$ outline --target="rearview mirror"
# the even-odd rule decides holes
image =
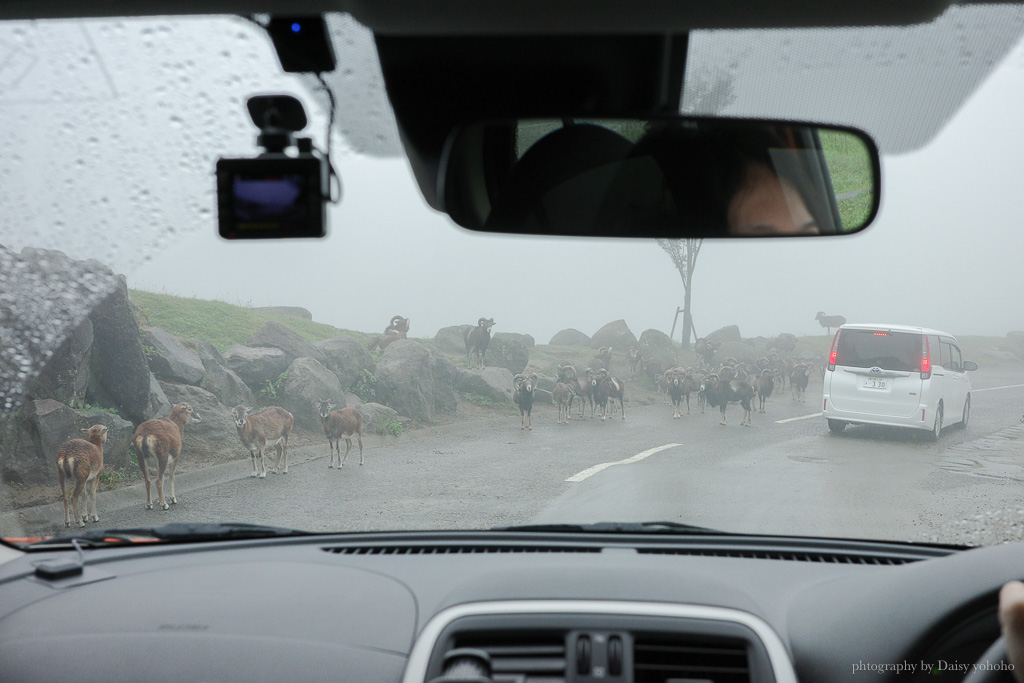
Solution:
[[[440,172],[445,209],[457,224],[475,230],[529,234],[683,238],[827,235],[857,232],[871,223],[878,209],[880,168],[877,148],[869,136],[855,129],[780,122],[671,117],[652,119],[523,119],[478,122],[458,128],[449,137]]]

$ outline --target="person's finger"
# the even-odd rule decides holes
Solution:
[[[1017,581],[1012,581],[1005,584],[1000,591],[998,614],[1004,637],[1009,660],[1013,667],[1014,678],[1020,683],[1024,683],[1024,583]]]

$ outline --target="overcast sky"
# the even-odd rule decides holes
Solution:
[[[568,326],[590,335],[606,322],[623,318],[637,335],[649,327],[668,332],[683,291],[673,264],[653,242],[506,238],[466,232],[426,206],[403,158],[358,153],[373,136],[361,129],[335,136],[344,194],[342,204],[329,208],[329,238],[311,242],[229,243],[217,238],[211,169],[219,154],[253,155],[255,132],[244,113],[244,97],[255,92],[291,91],[305,100],[312,119],[309,133],[321,139],[325,118],[305,84],[279,74],[269,47],[247,27],[232,21],[214,42],[187,22],[135,24],[63,22],[59,30],[0,26],[0,127],[11,133],[0,154],[0,242],[18,249],[29,244],[59,247],[78,258],[95,257],[127,275],[132,287],[251,305],[291,305],[309,308],[315,320],[345,328],[380,332],[395,313],[412,318],[411,336],[431,337],[440,327],[494,317],[497,331],[529,332],[541,343]],[[1024,327],[1024,313],[1015,300],[1022,289],[1024,158],[1024,59],[1018,14],[998,16],[1001,34],[963,53],[921,56],[943,67],[966,60],[975,66],[951,80],[936,80],[932,88],[910,93],[897,74],[888,87],[929,112],[927,126],[941,129],[931,142],[914,152],[915,140],[879,128],[875,135],[898,153],[883,156],[883,208],[875,224],[859,236],[829,239],[705,242],[694,276],[693,313],[698,334],[736,323],[745,336],[820,333],[814,313],[841,314],[852,322],[879,321],[937,327],[955,334],[1001,334]],[[354,86],[340,104],[365,113],[380,107],[381,92],[371,86],[363,98]],[[864,58],[873,66],[883,53],[906,54],[899,41],[883,40]],[[859,97],[875,96],[871,111],[890,111],[890,98],[862,82]],[[945,126],[936,112],[965,98],[966,102]],[[733,55],[739,90],[753,69]],[[729,113],[742,113],[751,101],[743,92]],[[995,64],[995,72],[976,89],[978,72]],[[382,127],[392,136],[393,123],[382,114]],[[49,50],[65,55],[65,62],[53,62]]]

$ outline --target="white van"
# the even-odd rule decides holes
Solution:
[[[967,372],[978,368],[977,363],[963,360],[959,342],[951,335],[937,330],[897,325],[845,324],[838,329],[833,340],[823,384],[823,412],[831,432],[841,433],[848,424],[872,424],[907,427],[931,431],[931,439],[938,440],[943,425],[958,422],[965,428],[970,417],[971,385]]]

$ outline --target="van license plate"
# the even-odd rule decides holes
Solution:
[[[870,378],[864,380],[863,387],[871,389],[887,389],[887,380],[880,378]]]

